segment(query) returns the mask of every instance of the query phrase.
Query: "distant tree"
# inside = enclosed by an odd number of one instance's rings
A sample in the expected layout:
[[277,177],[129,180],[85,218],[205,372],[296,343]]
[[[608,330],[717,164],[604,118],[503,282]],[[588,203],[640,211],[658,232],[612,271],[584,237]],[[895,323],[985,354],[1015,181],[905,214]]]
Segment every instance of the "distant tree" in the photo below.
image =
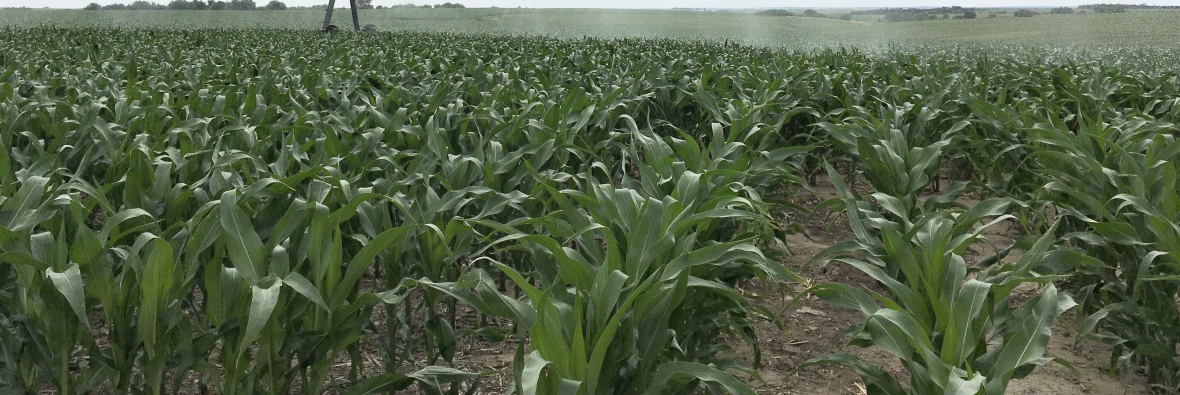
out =
[[902,22],[915,21],[934,20],[938,18],[937,14],[923,12],[919,13],[911,12],[892,12],[885,14],[885,22]]
[[235,10],[253,10],[257,8],[254,0],[231,0],[230,4],[230,9]]
[[[1093,8],[1093,9],[1104,8],[1116,12],[1125,12],[1126,10],[1141,9],[1171,9],[1176,10],[1180,9],[1180,5],[1151,5],[1143,3],[1138,4],[1096,4],[1084,5],[1077,7],[1082,9]],[[1120,9],[1123,11],[1118,11]]]
[[1089,8],[1093,8],[1094,12],[1101,13],[1125,13],[1128,6],[1121,4],[1097,4],[1095,5],[1090,5],[1085,7]]
[[356,4],[358,9],[373,9],[374,7],[372,3],[372,0],[357,0]]
[[126,8],[132,10],[146,10],[167,9],[167,6],[157,4],[152,2],[141,0],[137,0],[128,5]]
[[86,10],[99,10],[103,8],[97,3],[90,3],[83,9]]
[[803,11],[803,16],[806,17],[816,18],[820,16],[819,12],[813,9],[807,9]]
[[1039,14],[1034,11],[1027,9],[1022,9],[1015,11],[1013,14],[1014,17],[1032,17]]
[[187,0],[172,0],[167,6],[168,9],[179,10],[205,10],[209,8],[209,6],[206,2],[199,0],[185,1]]
[[894,19],[905,21],[922,20],[937,19],[936,15],[941,14],[960,15],[972,9],[957,6],[950,7],[926,8],[885,8],[857,10],[849,11],[853,15],[879,15],[884,16],[890,14],[931,14],[931,15],[896,17]]
[[963,13],[962,17],[965,19],[976,19],[977,15],[975,11],[973,10],[968,10]]
[[127,8],[124,4],[115,3],[113,4],[106,5],[101,8],[104,10],[123,10]]
[[1056,7],[1058,8],[1053,8],[1050,12],[1050,14],[1074,14],[1075,12],[1074,8],[1068,7]]
[[210,0],[209,5],[209,10],[226,10],[230,8],[229,2],[221,1],[214,1]]
[[787,10],[775,9],[770,10],[765,10],[757,12],[756,11],[756,15],[771,16],[793,16],[793,14]]
[[851,21],[852,19],[852,14],[850,13],[846,13],[848,14],[841,14],[839,17],[840,20],[847,21]]
[[465,6],[461,4],[457,3],[453,3],[447,2],[448,3],[438,4],[440,5],[435,5],[434,8],[465,8]]
[[287,6],[282,2],[278,0],[272,0],[264,7],[268,10],[286,10]]

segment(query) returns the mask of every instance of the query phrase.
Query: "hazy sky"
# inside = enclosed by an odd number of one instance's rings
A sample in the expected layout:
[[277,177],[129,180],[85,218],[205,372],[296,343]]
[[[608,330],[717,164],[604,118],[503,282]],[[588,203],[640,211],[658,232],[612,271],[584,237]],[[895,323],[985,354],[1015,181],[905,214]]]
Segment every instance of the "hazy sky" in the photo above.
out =
[[[797,0],[793,1],[755,0],[456,0],[373,0],[374,5],[391,5],[403,3],[431,4],[449,1],[462,3],[469,7],[515,7],[519,6],[545,8],[665,8],[680,7],[703,8],[758,8],[781,7],[787,8],[802,7],[824,8],[839,7],[909,7],[958,5],[968,7],[991,7],[1018,6],[1027,7],[1050,6],[1075,6],[1081,4],[1116,2],[1111,0],[1003,0],[996,1],[978,0],[949,1],[945,0],[895,0],[885,1],[863,0]],[[100,4],[121,3],[129,3],[133,0],[0,0],[0,7],[21,7],[80,8],[93,1]],[[328,0],[285,0],[285,4],[298,6],[321,4],[326,4]],[[1134,0],[1123,3],[1143,3],[1161,5],[1180,5],[1180,0],[1158,0],[1154,1]],[[154,0],[158,3],[166,3],[170,0]],[[347,0],[337,0],[347,7]],[[259,4],[263,4],[267,1],[255,0]]]

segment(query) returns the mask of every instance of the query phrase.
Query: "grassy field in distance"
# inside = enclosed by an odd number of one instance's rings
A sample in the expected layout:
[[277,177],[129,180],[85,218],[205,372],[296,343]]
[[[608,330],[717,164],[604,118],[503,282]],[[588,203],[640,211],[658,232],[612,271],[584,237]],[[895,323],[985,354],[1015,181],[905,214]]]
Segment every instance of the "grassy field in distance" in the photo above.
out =
[[[877,17],[859,17],[853,22],[816,18],[763,16],[748,12],[713,12],[658,10],[540,9],[492,9],[399,9],[361,10],[361,24],[371,23],[383,30],[405,30],[471,33],[504,33],[579,38],[585,36],[610,37],[645,37],[728,40],[763,46],[808,46],[865,45],[942,41],[977,43],[1061,46],[1065,45],[1167,48],[1176,47],[1180,36],[1180,11],[1162,10],[1142,10],[1120,14],[1052,15],[1044,14],[1031,18],[1013,18],[1010,13],[987,19],[988,10],[972,21],[951,19],[915,22],[865,23]],[[323,19],[323,12],[315,10],[267,11],[124,11],[24,10],[9,9],[0,11],[0,26],[65,25],[165,26],[181,28],[219,27],[245,27],[315,29]],[[343,27],[348,24],[348,12],[336,13],[335,23]],[[834,14],[839,10],[824,10]]]

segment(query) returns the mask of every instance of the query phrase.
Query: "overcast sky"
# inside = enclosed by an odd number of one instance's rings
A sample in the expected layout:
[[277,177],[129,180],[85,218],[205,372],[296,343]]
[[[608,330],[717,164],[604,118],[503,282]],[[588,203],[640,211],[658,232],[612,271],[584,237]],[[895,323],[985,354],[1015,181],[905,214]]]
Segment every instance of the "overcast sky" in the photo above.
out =
[[[700,8],[762,8],[781,7],[785,8],[806,7],[818,8],[857,7],[910,7],[958,5],[968,7],[1000,7],[1075,6],[1081,4],[1116,2],[1111,0],[1013,0],[988,1],[984,0],[964,0],[960,1],[934,0],[892,0],[888,1],[860,0],[797,0],[793,1],[753,0],[456,0],[373,0],[374,5],[391,5],[403,3],[430,4],[446,2],[458,2],[470,7],[513,7],[562,8],[667,8],[679,7]],[[0,0],[0,7],[21,7],[80,8],[93,1],[103,5],[113,3],[129,3],[134,0]],[[284,0],[286,4],[296,6],[326,4],[328,0]],[[1158,0],[1154,1],[1134,0],[1123,3],[1143,3],[1159,5],[1180,5],[1180,0]],[[154,0],[159,3],[166,3],[171,0]],[[261,5],[267,1],[254,0]],[[342,1],[346,8],[348,1]]]

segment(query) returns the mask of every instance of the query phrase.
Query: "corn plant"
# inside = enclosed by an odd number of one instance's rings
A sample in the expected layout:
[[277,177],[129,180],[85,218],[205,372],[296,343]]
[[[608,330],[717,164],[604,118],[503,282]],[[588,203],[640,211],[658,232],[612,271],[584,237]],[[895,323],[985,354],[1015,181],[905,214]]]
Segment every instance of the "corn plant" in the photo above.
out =
[[[750,393],[734,374],[756,373],[761,352],[754,328],[762,319],[783,330],[781,319],[735,289],[746,280],[791,281],[798,278],[774,262],[790,231],[803,231],[796,187],[822,173],[825,163],[844,163],[849,182],[867,179],[873,194],[844,196],[820,206],[856,214],[854,237],[829,253],[856,252],[864,267],[879,267],[891,281],[856,338],[862,343],[889,329],[882,317],[909,317],[914,343],[891,348],[940,381],[911,387],[928,392],[959,379],[993,392],[1007,380],[1010,362],[990,352],[1019,341],[995,336],[980,344],[979,328],[1015,336],[1026,331],[1010,324],[1021,317],[1047,318],[1053,288],[1045,284],[1037,301],[1005,310],[1002,301],[1013,281],[1050,282],[1080,295],[1081,329],[1115,345],[1116,362],[1142,362],[1164,389],[1175,388],[1169,299],[1175,292],[1172,184],[1177,78],[1171,53],[1092,48],[1076,49],[909,43],[892,47],[785,50],[690,38],[573,38],[400,31],[350,37],[286,29],[87,25],[69,20],[29,27],[23,14],[0,25],[0,195],[0,392],[119,393],[203,392],[248,393],[397,392],[414,386],[426,393],[475,391],[478,373],[455,370],[463,336],[529,339],[517,349],[514,392]],[[975,245],[977,217],[1016,213],[1023,237],[959,279],[962,248]],[[962,349],[945,346],[951,324],[930,295],[954,302],[984,294]],[[735,341],[754,349],[754,366],[742,366],[725,355]],[[955,203],[967,190],[1001,198],[970,209]],[[981,173],[966,183],[940,183],[947,166]],[[1028,252],[1049,233],[1063,238],[1043,259]],[[1018,247],[1031,257],[1015,266],[997,263]],[[1016,376],[1040,360],[1017,359]],[[334,363],[345,360],[348,373],[334,374]],[[461,313],[466,304],[478,312],[473,321]]]
[[[455,283],[427,284],[461,300],[484,313],[509,318],[529,336],[532,353],[518,348],[516,386],[524,393],[546,393],[559,390],[591,394],[660,390],[674,378],[684,376],[708,383],[706,387],[733,393],[750,393],[743,383],[709,363],[725,363],[714,359],[713,340],[720,333],[749,337],[745,313],[762,312],[724,283],[711,280],[717,273],[710,268],[750,271],[779,281],[788,278],[788,271],[766,259],[757,248],[741,240],[704,245],[697,244],[696,233],[707,228],[710,222],[734,218],[754,218],[753,214],[727,209],[704,209],[705,201],[680,202],[669,196],[663,199],[645,198],[637,191],[596,184],[587,193],[550,190],[551,196],[564,209],[561,216],[541,223],[552,235],[526,233],[510,225],[478,222],[507,234],[491,245],[518,240],[529,252],[535,274],[521,273],[497,261],[494,267],[508,275],[529,299],[527,303],[500,294],[483,270],[472,271]],[[694,388],[696,380],[676,380],[673,388]],[[713,298],[714,303],[694,303],[685,298]],[[695,184],[683,179],[677,184],[689,187]],[[542,287],[535,287],[529,277],[535,277]],[[641,363],[629,366],[634,357]]]
[[[1044,261],[1055,240],[1053,232],[1046,233],[1015,263],[998,265],[974,272],[968,280],[968,268],[962,254],[975,243],[986,228],[1011,217],[1002,215],[1009,203],[1001,200],[985,201],[962,213],[939,210],[910,217],[898,199],[879,193],[874,195],[899,221],[889,220],[871,206],[863,205],[847,188],[834,170],[828,170],[838,190],[845,195],[848,217],[857,238],[819,253],[816,260],[833,254],[854,253],[864,258],[845,257],[836,259],[871,276],[889,291],[884,295],[839,283],[819,284],[808,291],[838,306],[859,310],[867,320],[846,332],[857,346],[878,346],[896,356],[910,373],[908,391],[888,373],[849,354],[830,354],[806,361],[796,370],[823,363],[839,364],[856,370],[873,393],[898,394],[1004,394],[1009,380],[1027,375],[1035,367],[1053,359],[1045,354],[1053,320],[1075,303],[1050,283],[1055,277],[1038,276],[1034,269]],[[1046,284],[1038,295],[1013,309],[1009,298],[1014,287],[1027,282]],[[982,219],[999,216],[987,224],[976,226]]]
[[1060,253],[1073,259],[1060,259],[1053,269],[1074,275],[1070,285],[1078,289],[1079,300],[1086,315],[1080,323],[1082,337],[1094,330],[1098,338],[1114,346],[1111,358],[1111,369],[1129,369],[1133,361],[1141,361],[1151,378],[1166,392],[1177,391],[1175,336],[1170,335],[1178,313],[1171,296],[1177,293],[1177,251],[1180,247],[1179,216],[1180,203],[1175,186],[1177,181],[1175,163],[1180,156],[1180,149],[1170,125],[1141,121],[1118,124],[1083,121],[1079,121],[1084,129],[1076,133],[1066,131],[1062,122],[1037,123],[1031,138],[1038,147],[1049,197],[1064,212],[1060,222],[1075,232],[1070,239],[1070,250]]

